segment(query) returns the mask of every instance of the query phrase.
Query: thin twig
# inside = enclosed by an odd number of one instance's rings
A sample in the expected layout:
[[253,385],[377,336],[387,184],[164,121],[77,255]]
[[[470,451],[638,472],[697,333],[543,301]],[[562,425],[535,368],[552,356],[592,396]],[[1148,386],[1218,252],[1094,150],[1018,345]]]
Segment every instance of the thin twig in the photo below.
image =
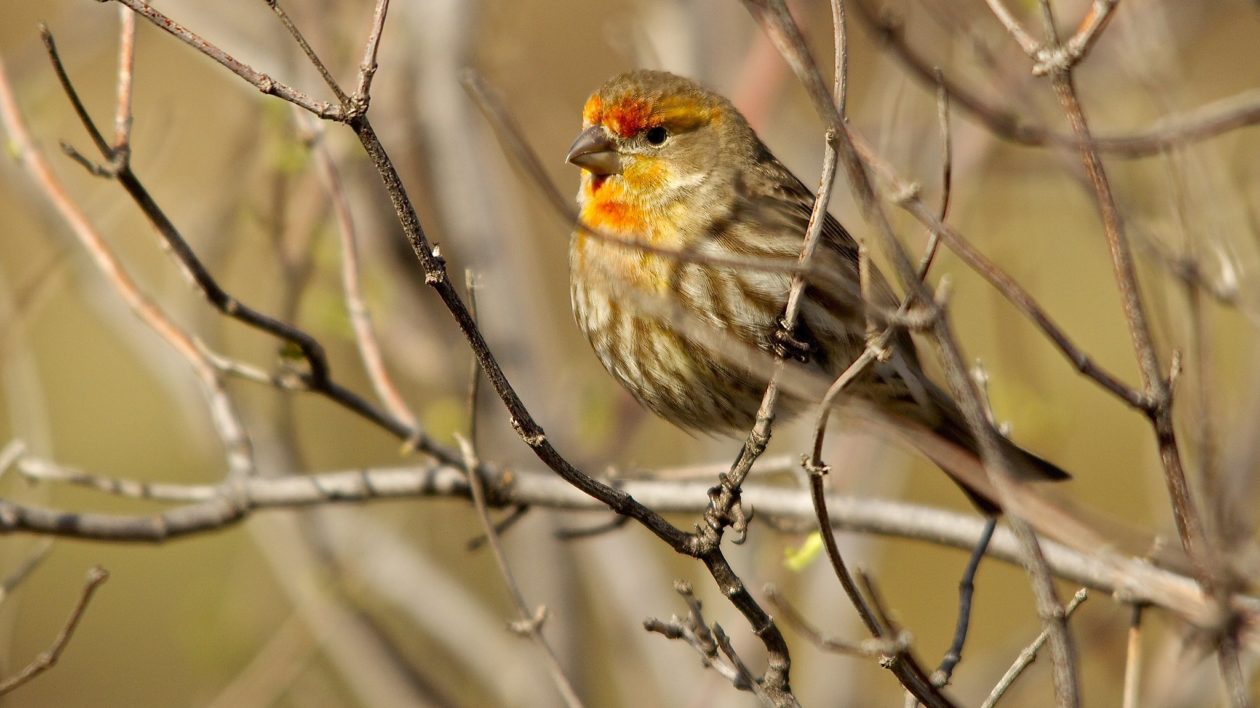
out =
[[377,0],[374,10],[371,27],[368,39],[365,43],[363,55],[360,65],[357,84],[351,99],[351,111],[361,114],[367,111],[370,100],[371,83],[378,68],[377,56],[387,14],[389,6],[389,0]]
[[846,115],[848,88],[848,33],[847,16],[845,8],[845,0],[831,0],[834,57],[832,94],[835,98],[837,109],[842,116]]
[[863,351],[832,383],[818,405],[815,421],[811,454],[804,464],[808,472],[817,470],[819,474],[825,474],[828,468],[822,459],[823,445],[830,416],[837,398],[871,363],[878,359],[879,353],[890,338],[893,331],[890,327],[878,338],[868,343]]
[[[757,412],[754,424],[729,471],[719,476],[719,492],[713,499],[710,511],[705,514],[705,528],[716,534],[726,525],[730,525],[735,534],[734,541],[741,544],[746,534],[746,514],[739,506],[739,490],[757,458],[763,453],[770,438],[774,413],[779,394],[780,381],[785,367],[784,352],[776,352],[773,370]],[[811,212],[798,262],[802,268],[807,268],[820,239],[835,176],[837,162],[836,143],[837,138],[835,130],[828,130],[821,178],[817,196]],[[792,280],[781,324],[783,334],[789,338],[796,329],[796,320],[803,298],[806,280],[798,273]],[[837,48],[837,57],[843,50],[842,42]]]
[[110,577],[108,571],[98,565],[88,571],[87,579],[77,602],[63,626],[49,648],[40,654],[16,674],[0,682],[0,695],[4,695],[23,685],[54,666],[61,656],[73,635],[97,589]]
[[[1037,654],[1048,639],[1049,627],[1043,629],[1034,641],[1020,653],[1016,660],[995,686],[991,693],[982,704],[980,708],[991,708],[998,702],[1024,670],[1035,661]],[[1064,610],[1065,619],[1069,617],[1088,596],[1088,590],[1080,589],[1073,597]]]
[[1119,1],[1117,0],[1094,0],[1088,12],[1075,33],[1064,45],[1070,62],[1074,64],[1084,59],[1109,22]]
[[[1013,498],[1010,464],[993,427],[989,425],[975,384],[967,374],[967,369],[947,318],[936,317],[932,327],[932,337],[950,385],[972,433],[977,440],[983,469],[996,491],[1012,527],[1024,550],[1025,565],[1041,619],[1050,629],[1056,692],[1063,704],[1077,704],[1076,655],[1044,556],[1034,532],[1020,517],[1018,508],[1011,505]],[[931,301],[931,294],[918,278],[908,255],[896,236],[870,181],[866,167],[857,156],[845,125],[828,95],[820,74],[808,51],[800,31],[783,0],[744,0],[746,4],[800,80],[824,124],[837,130],[840,136],[840,154],[845,159],[855,195],[869,223],[874,226],[904,288],[923,302]]]
[[984,0],[993,14],[1017,43],[1024,49],[1025,53],[1031,56],[1041,51],[1041,45],[1022,25],[1014,16],[1001,0]]
[[[996,289],[1027,318],[1039,328],[1079,373],[1093,380],[1110,393],[1132,407],[1146,411],[1151,403],[1142,392],[1133,388],[1105,369],[1070,339],[1067,334],[1045,311],[1027,290],[980,251],[955,228],[945,223],[916,195],[897,200],[897,205],[939,236],[955,255]],[[850,134],[861,157],[890,187],[894,193],[907,194],[908,183],[898,175],[892,165],[878,155],[862,135],[851,128]]]
[[[135,315],[190,365],[206,398],[211,420],[225,449],[229,475],[235,478],[247,477],[253,470],[252,448],[246,431],[233,402],[223,389],[215,369],[201,353],[191,335],[178,326],[161,308],[143,293],[101,235],[91,224],[82,210],[72,199],[32,140],[17,106],[2,60],[0,60],[0,116],[19,160],[49,202],[70,228],[97,268]],[[42,28],[54,67],[79,115],[86,118],[86,112],[69,83],[47,29]],[[103,146],[103,154],[112,159],[114,155],[91,120],[86,121],[94,142]]]
[[338,171],[318,126],[311,124],[297,117],[311,136],[307,142],[314,156],[318,173],[330,199],[333,212],[336,218],[341,239],[341,275],[347,313],[355,335],[354,339],[366,372],[374,390],[388,411],[404,425],[416,431],[420,430],[417,419],[404,400],[385,365],[376,333],[362,291],[359,257],[358,234]]
[[624,527],[628,521],[627,517],[615,516],[609,520],[586,527],[567,527],[558,529],[552,534],[557,540],[569,541],[592,538],[607,534],[620,529]]
[[520,619],[510,624],[516,631],[529,637],[540,650],[552,679],[565,704],[571,708],[577,708],[583,704],[563,671],[558,659],[542,633],[543,620],[547,614],[544,606],[531,610],[523,593],[515,578],[499,540],[494,524],[489,515],[483,481],[477,471],[481,465],[469,439],[456,435],[464,455],[471,497],[489,547],[493,554],[501,576],[520,614]]
[[[473,450],[477,450],[478,440],[478,404],[481,386],[480,367],[476,359],[470,357],[468,377],[468,392],[466,402],[468,410],[468,423],[467,430],[469,445]],[[478,321],[477,292],[478,285],[473,269],[465,269],[465,283],[468,311],[474,321]],[[488,534],[486,539],[493,543],[494,539]]]
[[[1205,541],[1202,523],[1186,480],[1172,418],[1172,393],[1170,383],[1161,366],[1137,279],[1131,247],[1107,173],[1098,152],[1086,146],[1079,153],[1102,214],[1103,227],[1132,343],[1138,362],[1145,395],[1151,402],[1150,417],[1155,433],[1179,537],[1191,561],[1195,563],[1206,592],[1213,593],[1220,581],[1215,577],[1218,565]],[[1052,74],[1052,83],[1062,108],[1075,134],[1086,143],[1091,137],[1089,126],[1080,103],[1070,71],[1066,69]]]
[[9,573],[0,583],[0,602],[7,600],[14,590],[31,575],[48,556],[54,544],[53,539],[44,539],[39,542],[33,551],[29,553],[19,566]]
[[265,94],[272,95],[299,106],[321,118],[345,122],[347,117],[343,110],[331,103],[317,100],[241,62],[156,9],[144,0],[115,0],[142,16],[152,24],[220,64]]
[[962,578],[959,583],[959,606],[954,637],[950,646],[937,669],[932,676],[932,683],[938,686],[944,686],[949,684],[953,672],[962,658],[962,652],[968,632],[974,592],[974,580],[980,564],[996,528],[997,518],[990,515],[986,520],[985,528],[970,557]]
[[[880,617],[880,612],[859,589],[849,572],[839,550],[829,512],[824,491],[822,470],[810,469],[810,491],[827,555],[835,574],[851,603],[857,610],[865,626],[874,638],[893,642],[896,632],[889,623]],[[880,663],[893,672],[904,687],[919,701],[930,708],[942,708],[954,705],[929,679],[912,655],[907,651],[900,651],[889,655]]]
[[[493,554],[501,576],[520,613],[520,618],[511,624],[519,633],[529,637],[541,652],[552,680],[566,705],[577,708],[583,705],[541,629],[547,613],[545,605],[531,610],[508,562],[495,525],[489,514],[484,481],[478,472],[481,467],[476,451],[477,419],[477,403],[481,370],[474,358],[469,373],[468,413],[469,417],[468,438],[457,435],[457,440],[464,456],[470,494],[487,544]],[[465,272],[469,314],[476,321],[476,290],[473,273],[469,270]]]
[[324,81],[325,85],[334,93],[343,112],[347,110],[350,100],[326,66],[281,6],[277,0],[262,0],[273,12],[298,46]]
[[[953,101],[1000,138],[1023,145],[1035,147],[1051,146],[1078,150],[1083,144],[1077,137],[1028,123],[1024,115],[990,105],[986,100],[944,75],[937,79],[937,68],[907,41],[901,20],[888,12],[877,9],[873,0],[856,0],[858,14],[920,81],[929,86],[944,85]],[[1102,152],[1122,158],[1135,159],[1159,155],[1178,147],[1218,136],[1230,131],[1260,123],[1260,91],[1252,89],[1206,105],[1185,114],[1176,122],[1127,135],[1096,137],[1088,144]]]
[[767,693],[758,682],[753,674],[736,652],[729,637],[719,624],[713,623],[713,634],[716,644],[734,667],[742,682],[748,685],[750,689],[762,704],[768,708],[775,708],[776,703]]
[[[52,63],[53,69],[69,100],[76,115],[84,126],[95,146],[108,161],[113,159],[112,149],[91,118],[73,86],[61,61],[52,35],[47,25],[42,23],[39,26],[40,35]],[[120,79],[119,86],[124,86]],[[126,49],[126,42],[122,45]]]
[[[518,522],[526,516],[530,509],[528,505],[523,504],[512,507],[509,513],[501,519],[495,522],[494,527],[500,537],[509,530]],[[480,534],[468,540],[464,547],[471,552],[478,550],[486,544],[488,537],[484,534]],[[618,519],[626,519],[618,515]]]
[[1141,603],[1134,603],[1131,608],[1130,622],[1129,626],[1121,708],[1138,708],[1141,682],[1142,656],[1142,645],[1141,624],[1144,607]]
[[774,587],[766,587],[766,594],[769,601],[779,612],[787,624],[803,635],[820,650],[837,653],[872,658],[879,658],[908,650],[909,635],[903,632],[894,639],[872,637],[856,643],[825,635],[815,627],[782,595]]
[[[937,217],[939,221],[944,222],[948,214],[952,193],[952,173],[953,163],[952,132],[950,126],[950,111],[949,94],[943,83],[943,76],[938,69],[937,100],[937,110],[938,124],[941,140],[941,194]],[[929,228],[928,243],[920,260],[918,270],[919,280],[924,281],[938,251],[941,236],[934,230]]]
[[121,27],[120,32],[119,66],[116,97],[115,128],[113,147],[115,154],[128,152],[130,148],[130,139],[133,120],[132,104],[135,55],[135,41],[136,27],[135,14],[124,6],[118,6]]
[[724,631],[715,622],[711,629],[704,616],[701,602],[695,595],[689,582],[679,580],[674,583],[675,591],[681,596],[688,608],[687,616],[683,619],[673,615],[667,622],[656,618],[647,618],[643,624],[645,631],[661,634],[667,638],[682,640],[696,651],[707,668],[711,668],[731,682],[735,688],[752,692],[763,706],[780,706],[785,704],[781,696],[772,697],[737,655]]
[[810,479],[810,494],[815,506],[815,513],[818,518],[825,549],[833,571],[869,633],[876,638],[886,638],[883,625],[855,583],[839,550],[827,507],[823,475],[819,472],[811,470]]

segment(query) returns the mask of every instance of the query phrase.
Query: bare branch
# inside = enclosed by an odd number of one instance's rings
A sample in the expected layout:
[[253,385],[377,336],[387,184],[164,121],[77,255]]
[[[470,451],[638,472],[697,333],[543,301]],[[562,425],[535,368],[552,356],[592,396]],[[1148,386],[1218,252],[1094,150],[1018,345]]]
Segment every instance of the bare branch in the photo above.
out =
[[[874,598],[861,592],[851,576],[841,555],[836,541],[824,491],[822,470],[814,468],[810,470],[810,492],[825,548],[834,573],[872,636],[887,641],[894,641],[899,633],[887,620]],[[954,705],[929,679],[927,674],[907,649],[887,656],[880,663],[891,671],[911,695],[930,708],[944,708]]]
[[1065,50],[1070,64],[1078,63],[1085,58],[1113,16],[1118,0],[1094,0],[1088,12],[1075,33],[1064,45]]
[[[874,0],[855,0],[858,13],[872,30],[888,45],[907,68],[926,85],[943,85],[955,103],[1000,138],[1020,144],[1035,147],[1049,146],[1078,149],[1084,145],[1077,137],[1029,123],[1024,116],[991,105],[983,98],[941,73],[939,80],[935,64],[917,52],[908,42],[900,19],[875,7]],[[1260,123],[1260,91],[1248,90],[1183,114],[1178,120],[1134,134],[1096,137],[1089,144],[1102,152],[1122,158],[1133,159],[1158,155],[1176,147],[1212,138],[1237,129]]]
[[675,581],[674,587],[688,607],[688,615],[684,618],[673,616],[667,621],[651,618],[646,619],[643,624],[645,630],[673,639],[682,640],[696,651],[707,668],[711,668],[731,682],[735,688],[752,692],[763,705],[771,707],[784,704],[772,698],[739,658],[725,633],[715,622],[711,629],[704,617],[700,600],[695,597],[690,584],[684,581]]
[[1041,44],[1027,31],[1006,6],[1002,0],[985,0],[993,14],[1012,37],[1029,56],[1033,56],[1042,50]]
[[298,119],[310,136],[307,142],[315,158],[316,167],[330,200],[341,238],[341,273],[347,313],[355,335],[354,339],[366,372],[375,392],[390,413],[405,426],[415,431],[420,430],[416,417],[409,408],[388,372],[362,291],[360,273],[358,235],[338,170],[323,139],[319,126],[301,120],[300,115]]
[[1122,708],[1138,708],[1141,682],[1142,652],[1141,620],[1144,607],[1140,604],[1134,604],[1131,608],[1130,624],[1128,634],[1124,679],[1123,683]]
[[373,15],[371,28],[368,39],[365,44],[363,56],[360,67],[357,85],[351,100],[351,109],[358,113],[365,113],[369,107],[371,83],[378,68],[377,57],[380,41],[389,5],[389,0],[377,0]]
[[[1196,564],[1205,589],[1211,594],[1220,582],[1215,576],[1219,565],[1204,537],[1203,526],[1186,480],[1172,418],[1172,393],[1169,381],[1161,367],[1138,283],[1132,251],[1110,182],[1098,152],[1090,147],[1084,147],[1080,156],[1102,213],[1103,227],[1133,346],[1137,358],[1146,396],[1151,403],[1149,413],[1155,433],[1179,537],[1192,562]],[[1090,130],[1077,95],[1072,75],[1066,70],[1052,75],[1055,92],[1075,134],[1085,142],[1091,140]]]
[[[126,516],[66,512],[0,500],[0,534],[21,532],[118,542],[160,542],[227,526],[258,510],[405,498],[469,497],[467,478],[462,466],[434,463],[412,467],[372,468],[315,474],[285,474],[251,477],[233,491],[222,485],[190,485],[143,483],[94,475],[28,457],[21,462],[21,472],[34,480],[79,484],[111,494],[186,504],[158,515]],[[1105,592],[1124,602],[1143,602],[1172,610],[1194,625],[1206,628],[1217,626],[1221,614],[1213,602],[1203,597],[1192,578],[1154,566],[1144,559],[1121,557],[1100,547],[1086,553],[1046,539],[1046,558],[1057,577]],[[828,494],[829,521],[837,530],[918,540],[964,550],[974,549],[985,523],[978,517],[900,502]],[[487,502],[492,507],[532,506],[603,513],[606,507],[547,471],[513,469],[509,486],[490,469]],[[701,513],[707,505],[706,491],[712,483],[626,480],[618,482],[631,495],[664,514]],[[756,484],[747,486],[744,497],[758,508],[761,518],[775,518],[786,529],[801,531],[818,527],[811,498],[799,491]],[[1233,611],[1258,620],[1242,626],[1244,644],[1260,649],[1260,634],[1250,627],[1260,627],[1260,598],[1236,595],[1229,600]],[[1016,540],[1008,529],[998,528],[986,555],[1008,563],[1018,563]],[[223,504],[218,500],[231,493],[240,494],[235,504]],[[239,513],[229,516],[212,515],[234,507]]]
[[968,634],[974,590],[974,580],[981,560],[996,528],[997,517],[988,517],[985,528],[969,560],[959,584],[959,609],[956,624],[955,634],[950,646],[937,669],[932,675],[932,683],[937,686],[944,686],[949,684],[953,672],[962,658],[962,651]]
[[[990,283],[1023,314],[1041,329],[1050,340],[1077,370],[1129,405],[1144,411],[1149,408],[1149,402],[1142,392],[1134,389],[1103,368],[1070,339],[1066,333],[1016,280],[990,260],[954,228],[944,223],[918,196],[910,196],[897,201],[898,206],[912,215],[941,238],[950,249],[966,264]],[[850,133],[857,149],[863,160],[872,167],[879,176],[890,184],[892,191],[905,194],[908,183],[898,175],[894,168],[875,151],[860,133],[851,129]]]
[[[1037,654],[1048,639],[1049,629],[1047,626],[1031,644],[1022,651],[1013,664],[1003,676],[981,706],[981,708],[992,708],[1010,688],[1013,683],[1036,658]],[[1065,618],[1069,617],[1084,600],[1088,598],[1088,593],[1084,588],[1076,592],[1064,611]]]
[[120,32],[119,66],[116,97],[115,130],[113,152],[126,154],[130,149],[130,138],[133,120],[132,106],[135,53],[135,40],[136,26],[134,13],[125,7],[118,6],[121,27]]
[[350,100],[326,66],[313,49],[303,35],[280,5],[278,0],[262,0],[272,10],[286,30],[336,97],[343,113],[348,111]]
[[[1020,508],[1015,502],[1010,464],[987,417],[974,382],[969,378],[963,358],[946,317],[936,317],[930,331],[952,391],[979,446],[981,463],[1024,550],[1024,563],[1040,616],[1051,630],[1051,646],[1055,661],[1055,687],[1061,703],[1073,705],[1077,704],[1077,686],[1075,650],[1042,552],[1035,534],[1022,518]],[[871,183],[866,166],[858,157],[848,131],[826,91],[822,79],[797,26],[783,0],[744,0],[747,6],[779,50],[805,89],[824,124],[837,130],[841,138],[839,151],[845,162],[853,191],[870,225],[874,227],[902,285],[908,294],[924,302],[932,301],[931,293],[919,279],[907,253],[895,234]]]
[[[0,448],[0,476],[2,476],[22,458],[26,454],[27,448],[26,444],[23,440],[15,438],[6,443],[3,448]],[[4,77],[0,74],[0,80]],[[4,94],[0,94],[1,99]]]
[[529,637],[540,650],[552,679],[565,704],[571,708],[581,707],[583,703],[563,671],[558,659],[542,633],[542,627],[546,612],[543,606],[532,612],[508,562],[493,522],[489,516],[485,491],[482,478],[475,471],[481,466],[470,440],[458,435],[458,441],[465,458],[465,467],[468,471],[468,484],[475,509],[500,573],[521,617],[512,623],[523,634]]
[[97,589],[109,578],[109,574],[103,567],[95,566],[90,570],[78,601],[58,634],[49,648],[43,652],[16,674],[0,682],[0,695],[4,695],[23,685],[54,666],[57,662],[71,639]]
[[[91,224],[82,210],[70,197],[40,151],[36,149],[16,104],[3,62],[0,60],[0,117],[22,165],[56,211],[66,222],[103,276],[137,317],[190,364],[206,398],[212,421],[225,448],[229,473],[233,477],[246,477],[252,469],[252,449],[248,436],[233,403],[221,386],[215,369],[202,354],[192,337],[175,323],[161,308],[144,294],[102,237]],[[69,83],[55,50],[51,35],[43,31],[54,66],[81,118],[86,120],[94,141],[103,146],[103,154],[112,158],[112,150],[95,127]]]
[[767,587],[766,592],[769,601],[780,612],[787,624],[806,636],[809,641],[822,651],[872,658],[879,658],[908,650],[909,642],[909,633],[902,632],[893,640],[881,638],[869,638],[856,643],[825,635],[815,627],[773,587]]
[[713,634],[717,645],[734,667],[740,678],[742,683],[746,684],[763,705],[773,708],[774,706],[783,704],[772,699],[762,686],[758,682],[747,666],[735,651],[729,637],[719,624],[713,623]]
[[259,72],[228,54],[162,13],[143,0],[116,0],[158,27],[220,64],[265,94],[275,96],[299,106],[320,118],[343,121],[348,117],[339,107],[325,101],[319,101],[278,81],[266,74]]
[[14,590],[31,575],[47,557],[51,551],[54,543],[52,539],[43,539],[32,552],[28,554],[21,564],[6,576],[0,583],[0,602],[7,600]]

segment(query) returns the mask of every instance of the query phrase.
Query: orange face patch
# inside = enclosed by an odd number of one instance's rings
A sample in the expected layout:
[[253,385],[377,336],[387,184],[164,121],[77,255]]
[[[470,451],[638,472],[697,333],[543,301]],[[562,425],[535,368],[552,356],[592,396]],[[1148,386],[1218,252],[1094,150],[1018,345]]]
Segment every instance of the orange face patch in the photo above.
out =
[[701,103],[684,96],[668,96],[650,101],[644,98],[632,96],[622,96],[607,104],[599,94],[592,94],[583,107],[583,126],[602,125],[623,138],[630,138],[650,128],[664,125],[673,131],[688,130],[713,122],[722,114],[718,107]]
[[644,101],[627,98],[611,106],[605,113],[603,120],[604,125],[620,136],[628,138],[637,134],[650,126],[652,117],[651,107]]
[[617,233],[634,233],[641,230],[642,222],[642,212],[624,202],[597,200],[590,203],[588,208],[583,210],[582,216],[584,223],[602,232]]
[[636,205],[626,202],[624,186],[591,180],[583,184],[583,203],[580,216],[583,223],[600,231],[623,233],[637,232],[643,228],[643,210]]
[[602,119],[602,101],[597,93],[590,96],[583,109],[583,123],[586,128],[600,123]]

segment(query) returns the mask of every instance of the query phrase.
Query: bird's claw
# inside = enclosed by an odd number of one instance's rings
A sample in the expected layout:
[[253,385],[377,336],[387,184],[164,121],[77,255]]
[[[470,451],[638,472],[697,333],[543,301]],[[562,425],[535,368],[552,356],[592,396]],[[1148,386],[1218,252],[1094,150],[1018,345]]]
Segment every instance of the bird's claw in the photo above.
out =
[[790,330],[783,318],[778,318],[777,326],[772,336],[772,345],[775,354],[781,358],[794,360],[803,363],[808,363],[816,350],[813,345],[799,338]]

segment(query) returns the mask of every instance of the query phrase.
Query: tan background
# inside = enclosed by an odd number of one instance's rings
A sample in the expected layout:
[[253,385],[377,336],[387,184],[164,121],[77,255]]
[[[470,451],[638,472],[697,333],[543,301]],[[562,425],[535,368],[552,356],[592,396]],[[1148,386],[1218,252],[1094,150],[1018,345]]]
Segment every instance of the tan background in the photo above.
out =
[[[614,72],[646,64],[689,74],[732,96],[776,153],[812,185],[820,162],[821,130],[799,89],[737,2],[396,2],[385,37],[371,115],[453,272],[480,271],[483,328],[514,382],[559,449],[588,471],[729,460],[737,443],[688,436],[642,414],[601,370],[572,323],[567,301],[566,226],[508,160],[457,82],[459,68],[475,65],[500,90],[563,192],[574,190],[577,170],[562,163],[585,96]],[[100,562],[112,573],[58,667],[4,700],[29,706],[269,705],[362,705],[293,613],[298,600],[343,586],[454,704],[553,705],[557,701],[531,645],[500,630],[513,611],[490,557],[463,549],[478,527],[465,502],[383,502],[336,510],[318,522],[356,557],[340,586],[321,570],[308,575],[290,540],[294,513],[269,512],[227,531],[151,547],[59,541],[46,564],[0,607],[0,655],[7,674],[46,647],[75,599],[86,568]],[[105,474],[148,480],[211,483],[224,473],[221,453],[187,367],[132,318],[15,163],[0,164],[0,438],[24,438],[34,453]],[[341,308],[334,227],[285,109],[154,28],[141,24],[136,82],[135,169],[231,293],[267,312],[283,312],[287,287],[278,252],[311,255],[310,279],[295,316],[328,346],[339,379],[367,393]],[[535,512],[506,536],[509,554],[532,602],[550,606],[549,636],[590,705],[749,705],[684,646],[642,632],[641,618],[682,612],[669,581],[689,577],[755,667],[762,664],[754,638],[702,573],[634,526],[594,540],[565,544],[550,539],[554,527],[603,520]],[[953,224],[1024,284],[1086,350],[1129,382],[1138,380],[1095,208],[1072,156],[1001,143],[956,111]],[[984,361],[997,416],[1012,423],[1015,438],[1076,474],[1064,493],[1086,505],[1175,540],[1151,434],[1142,419],[1084,379],[985,284],[946,253],[933,272],[954,281],[951,309],[966,355]],[[1257,159],[1260,131],[1242,130],[1168,157],[1108,163],[1135,240],[1218,250],[1238,274],[1240,306],[1206,305],[1211,405],[1226,470],[1254,470]],[[105,124],[112,109],[116,7],[85,1],[8,4],[0,10],[0,49],[31,129],[72,193],[154,299],[219,350],[268,367],[276,360],[273,341],[217,318],[190,290],[119,187],[86,174],[57,151],[57,140],[89,147],[44,58],[34,23],[47,20],[89,108]],[[1100,135],[1123,133],[1257,85],[1260,16],[1254,3],[1134,2],[1123,7],[1079,78],[1085,107]],[[464,426],[467,352],[436,300],[424,288],[374,176],[348,131],[331,126],[329,136],[364,234],[368,296],[405,395],[433,434],[445,439]],[[322,401],[232,382],[266,469],[298,473],[400,463],[397,441]],[[939,156],[932,98],[854,24],[850,119],[935,201]],[[948,643],[963,554],[906,542],[845,537],[853,561],[871,569],[928,664]],[[996,58],[998,70],[983,65],[960,30],[945,31],[917,4],[911,12],[912,39],[959,80],[1037,123],[1065,127],[1046,84],[1027,77],[1025,60],[979,2],[949,10]],[[981,571],[972,639],[953,691],[967,705],[980,700],[1039,626],[1021,571],[991,561]],[[320,86],[262,3],[165,2],[162,9],[257,68],[320,95]],[[962,496],[918,457],[878,441],[832,433],[836,488],[966,509]],[[843,636],[860,637],[852,611],[823,563],[796,574],[782,565],[783,552],[801,540],[758,525],[749,544],[730,550],[732,561],[755,592],[769,581],[787,589],[817,623]],[[809,705],[899,705],[894,680],[871,661],[820,654],[790,630],[798,695]],[[1149,612],[1147,693],[1153,705],[1206,705],[1219,681],[1174,624]],[[1090,705],[1118,703],[1128,609],[1096,594],[1073,621]],[[351,81],[370,9],[363,3],[294,3],[292,14],[343,80]],[[1164,354],[1191,341],[1184,293],[1146,249],[1138,248]],[[1,493],[63,508],[134,512],[157,508],[58,486],[33,487],[10,473]],[[370,530],[380,525],[407,544],[429,582],[398,586],[366,569],[383,550]],[[483,456],[494,462],[541,466],[513,436],[497,401],[483,398]],[[1190,351],[1180,388],[1186,459],[1194,466],[1198,361]],[[817,56],[830,57],[826,3],[798,3]],[[1037,662],[1007,705],[1048,703],[1048,662]],[[425,604],[439,616],[427,625],[403,613],[381,586]],[[770,454],[801,452],[808,433],[799,426],[779,430]],[[16,566],[35,540],[16,536],[0,544],[4,567]],[[852,226],[860,223],[846,189],[838,189],[832,211]],[[232,684],[260,653],[264,688]],[[918,251],[923,230],[898,216],[903,238]],[[1084,2],[1062,2],[1059,15],[1075,18]]]

